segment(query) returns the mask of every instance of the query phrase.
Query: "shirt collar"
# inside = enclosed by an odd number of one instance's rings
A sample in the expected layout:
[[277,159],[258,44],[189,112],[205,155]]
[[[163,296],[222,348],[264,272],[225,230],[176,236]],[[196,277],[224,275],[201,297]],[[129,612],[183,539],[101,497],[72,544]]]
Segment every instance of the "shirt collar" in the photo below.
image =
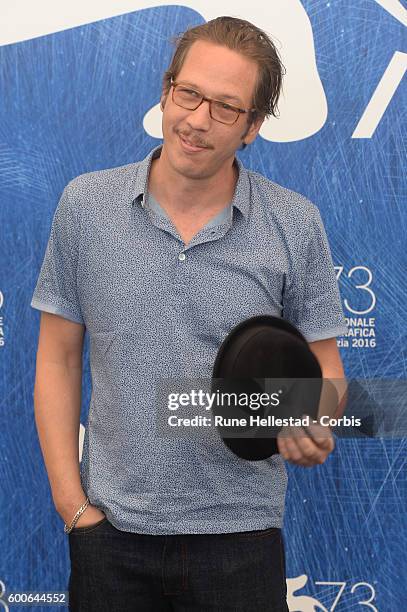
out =
[[[131,205],[137,203],[144,207],[144,199],[148,184],[148,179],[151,166],[152,160],[160,156],[162,144],[151,150],[149,154],[139,163],[136,176],[134,180],[133,188],[131,190]],[[239,209],[246,219],[249,210],[250,196],[250,186],[248,172],[239,159],[235,157],[239,175],[231,205]]]

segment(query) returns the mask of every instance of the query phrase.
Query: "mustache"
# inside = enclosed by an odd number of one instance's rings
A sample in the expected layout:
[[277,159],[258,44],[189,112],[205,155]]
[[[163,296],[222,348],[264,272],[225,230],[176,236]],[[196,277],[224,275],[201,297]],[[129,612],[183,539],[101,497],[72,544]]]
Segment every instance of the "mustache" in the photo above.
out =
[[176,133],[184,139],[188,141],[192,146],[202,147],[210,149],[214,148],[207,142],[195,137],[191,132],[188,133],[183,131],[177,130]]

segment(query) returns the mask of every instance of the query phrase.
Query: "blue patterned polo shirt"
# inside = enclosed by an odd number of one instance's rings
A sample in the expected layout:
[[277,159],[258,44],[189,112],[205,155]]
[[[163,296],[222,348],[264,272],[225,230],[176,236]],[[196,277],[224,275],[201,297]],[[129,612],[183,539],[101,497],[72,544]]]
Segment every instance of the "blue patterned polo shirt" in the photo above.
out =
[[298,327],[309,342],[345,334],[346,326],[328,242],[317,206],[304,197],[248,170],[236,159],[239,175],[232,201],[185,245],[163,208],[147,194],[148,176],[152,158],[161,154],[159,145],[142,161],[78,176],[66,185],[56,209],[45,255],[31,304],[35,308],[84,324],[89,335],[92,391],[80,470],[83,491],[117,529],[145,534],[222,533],[282,527],[287,481],[285,463],[280,455],[252,463],[234,455],[217,434],[199,438],[158,436],[155,426],[157,385],[162,378],[210,379],[217,350],[230,329],[244,319],[259,314],[282,316]]

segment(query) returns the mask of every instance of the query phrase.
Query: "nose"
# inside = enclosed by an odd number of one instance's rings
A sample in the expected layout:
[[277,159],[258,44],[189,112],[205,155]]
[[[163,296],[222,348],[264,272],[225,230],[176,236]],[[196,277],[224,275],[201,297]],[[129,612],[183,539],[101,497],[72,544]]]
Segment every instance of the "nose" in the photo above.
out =
[[211,120],[209,102],[204,100],[196,110],[190,111],[186,119],[186,121],[190,126],[193,129],[206,131],[209,130],[212,119]]

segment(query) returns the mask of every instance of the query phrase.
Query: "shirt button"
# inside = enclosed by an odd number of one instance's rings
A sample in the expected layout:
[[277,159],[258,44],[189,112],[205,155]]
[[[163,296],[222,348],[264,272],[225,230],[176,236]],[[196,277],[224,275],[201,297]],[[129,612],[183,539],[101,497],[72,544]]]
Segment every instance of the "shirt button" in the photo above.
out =
[[178,256],[178,257],[180,261],[184,261],[186,257],[184,253],[180,253]]

